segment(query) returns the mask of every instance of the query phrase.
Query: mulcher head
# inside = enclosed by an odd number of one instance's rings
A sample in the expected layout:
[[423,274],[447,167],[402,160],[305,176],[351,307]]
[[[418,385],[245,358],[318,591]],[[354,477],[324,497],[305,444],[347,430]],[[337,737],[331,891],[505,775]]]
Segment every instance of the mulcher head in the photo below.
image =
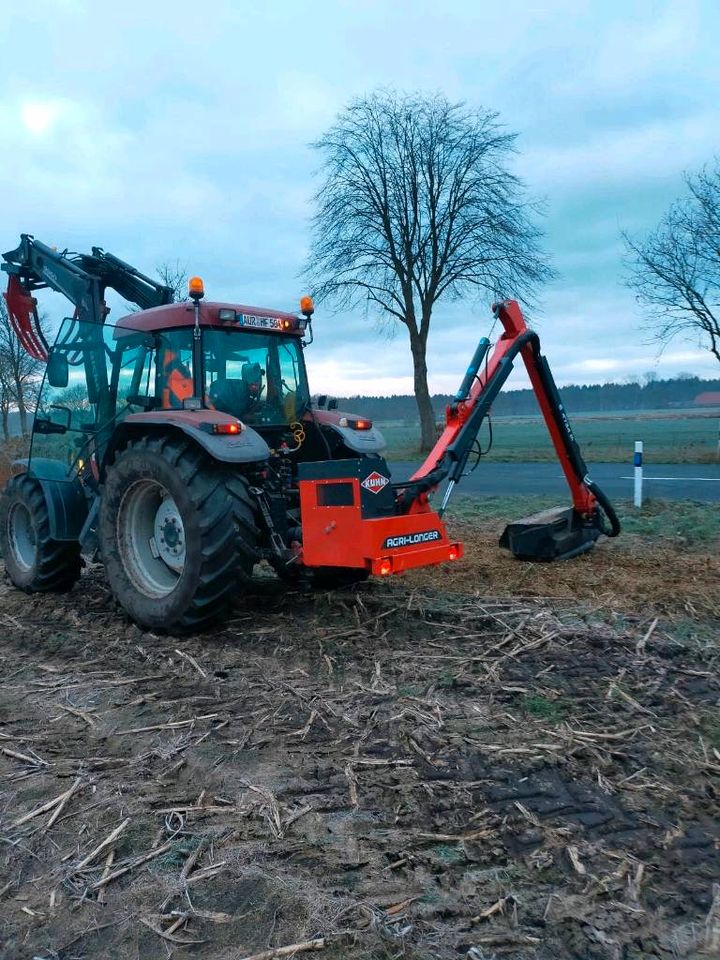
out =
[[584,520],[579,513],[572,508],[552,508],[508,524],[499,541],[501,547],[507,548],[518,559],[534,561],[549,561],[569,559],[591,550],[601,532],[600,528]]

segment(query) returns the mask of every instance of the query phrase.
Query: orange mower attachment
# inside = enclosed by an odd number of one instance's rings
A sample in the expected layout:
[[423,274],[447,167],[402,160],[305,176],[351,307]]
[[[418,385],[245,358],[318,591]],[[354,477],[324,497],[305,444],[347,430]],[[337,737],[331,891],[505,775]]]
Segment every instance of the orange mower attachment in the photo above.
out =
[[463,556],[462,544],[450,540],[441,517],[426,504],[424,511],[398,515],[395,494],[384,459],[377,457],[352,460],[315,462],[299,464],[299,481],[303,545],[302,563],[307,567],[348,567],[366,570],[375,575],[385,576],[406,570],[456,560]]

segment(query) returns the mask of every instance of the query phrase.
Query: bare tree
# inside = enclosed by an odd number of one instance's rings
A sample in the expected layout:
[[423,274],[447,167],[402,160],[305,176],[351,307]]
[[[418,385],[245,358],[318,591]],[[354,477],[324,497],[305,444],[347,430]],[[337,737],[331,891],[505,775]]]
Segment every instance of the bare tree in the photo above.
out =
[[72,411],[90,411],[91,407],[85,383],[76,383],[66,388],[60,393],[52,397],[53,403],[66,408]]
[[[156,266],[156,276],[161,283],[170,288],[172,295],[172,302],[182,302],[188,300],[188,278],[187,265],[182,264],[180,260],[172,261],[168,260],[160,263]],[[129,313],[138,313],[142,308],[136,304],[127,302],[126,306]]]
[[407,327],[414,369],[414,385],[421,426],[422,449],[429,449],[435,438],[434,418],[427,382],[427,344],[434,308],[440,299],[453,300],[482,289],[494,297],[523,296],[552,273],[539,254],[539,232],[531,220],[537,206],[529,203],[519,180],[507,170],[516,137],[502,128],[493,112],[471,110],[442,96],[402,95],[381,90],[350,104],[327,133],[313,145],[322,156],[323,183],[317,195],[311,252],[306,270],[317,299],[328,299],[341,308],[364,302],[388,322],[400,322]]
[[686,177],[688,194],[673,204],[655,231],[641,242],[624,234],[628,255],[628,285],[636,291],[639,302],[647,309],[648,325],[656,339],[664,344],[680,334],[694,335],[720,362],[720,161],[715,160],[714,169],[704,169],[699,175]]
[[183,264],[178,260],[173,261],[165,261],[159,264],[156,268],[156,273],[161,282],[173,291],[173,302],[181,302],[188,299],[188,275],[187,264]]
[[[10,321],[5,301],[0,296],[0,388],[5,398],[0,404],[0,411],[7,409],[7,418],[12,407],[17,408],[22,436],[26,438],[29,434],[28,412],[34,408],[44,367],[43,362],[35,359],[26,352],[19,340]],[[3,418],[3,430],[7,421]]]
[[0,354],[0,419],[2,427],[3,440],[7,442],[10,438],[9,421],[9,417],[12,405],[11,381],[9,374],[9,367],[7,359],[4,355]]

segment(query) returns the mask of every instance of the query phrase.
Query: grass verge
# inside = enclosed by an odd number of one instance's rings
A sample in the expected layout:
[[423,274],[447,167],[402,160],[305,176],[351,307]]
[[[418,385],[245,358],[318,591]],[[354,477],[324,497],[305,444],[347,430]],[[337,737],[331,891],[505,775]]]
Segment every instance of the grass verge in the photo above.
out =
[[[661,499],[647,499],[642,509],[635,508],[630,500],[621,500],[614,503],[622,525],[622,540],[638,538],[650,543],[692,548],[698,546],[703,547],[720,539],[720,506],[711,503],[692,501],[669,501]],[[481,498],[458,495],[451,500],[447,515],[454,520],[477,525],[487,533],[487,525],[503,523],[558,505],[558,496],[500,497],[490,496]]]

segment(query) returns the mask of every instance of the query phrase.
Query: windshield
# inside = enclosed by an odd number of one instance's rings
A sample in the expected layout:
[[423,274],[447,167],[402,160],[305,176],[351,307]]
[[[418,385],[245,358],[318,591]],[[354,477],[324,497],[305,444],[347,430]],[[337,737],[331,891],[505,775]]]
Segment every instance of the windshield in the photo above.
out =
[[206,400],[209,406],[239,418],[250,424],[282,425],[291,423],[301,417],[309,402],[309,394],[299,338],[229,329],[205,329],[203,335]]

